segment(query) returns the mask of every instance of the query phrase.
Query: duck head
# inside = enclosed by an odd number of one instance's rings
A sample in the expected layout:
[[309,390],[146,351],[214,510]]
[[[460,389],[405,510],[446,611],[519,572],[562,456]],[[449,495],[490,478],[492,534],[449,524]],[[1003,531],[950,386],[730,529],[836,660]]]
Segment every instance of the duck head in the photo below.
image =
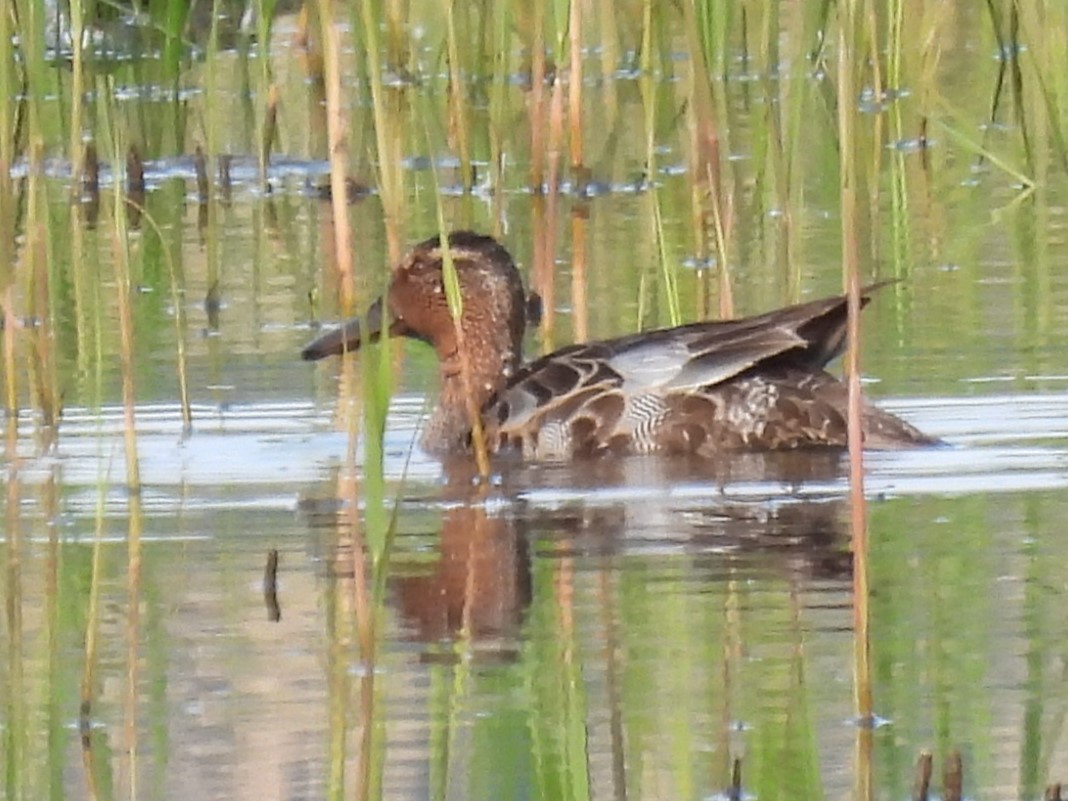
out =
[[[417,339],[431,345],[437,353],[441,380],[439,400],[424,433],[424,447],[433,451],[449,451],[465,446],[471,430],[466,401],[470,392],[480,409],[502,388],[520,365],[522,338],[527,325],[536,314],[536,300],[527,301],[520,277],[509,252],[491,237],[461,230],[448,235],[448,247],[458,280],[462,302],[459,333],[450,311],[444,285],[444,255],[440,237],[432,237],[416,245],[395,269],[386,295],[373,303],[362,321],[354,318],[316,339],[302,350],[302,359],[313,360],[357,350],[364,341],[374,341],[387,329],[390,336],[401,336]],[[466,357],[468,375],[465,383],[462,357]]]

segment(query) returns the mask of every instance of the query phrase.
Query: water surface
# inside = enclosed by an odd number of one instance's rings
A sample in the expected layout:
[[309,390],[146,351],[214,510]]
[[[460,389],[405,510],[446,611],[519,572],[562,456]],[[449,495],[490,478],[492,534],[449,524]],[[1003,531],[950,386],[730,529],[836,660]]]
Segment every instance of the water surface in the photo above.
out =
[[[19,283],[19,374],[10,377],[24,412],[9,424],[4,479],[4,666],[0,669],[5,797],[309,798],[349,794],[369,777],[387,798],[721,798],[739,758],[746,797],[841,798],[866,774],[855,745],[869,735],[874,797],[907,798],[918,753],[962,753],[970,798],[1040,798],[1044,784],[1068,780],[1065,728],[1068,472],[1068,290],[1062,175],[1034,153],[1035,191],[946,136],[917,149],[886,139],[879,180],[904,182],[907,202],[887,188],[862,259],[866,279],[898,277],[865,311],[863,365],[868,393],[947,445],[942,448],[868,455],[872,683],[878,727],[855,722],[853,583],[845,462],[835,455],[746,456],[708,463],[633,458],[616,463],[498,467],[488,486],[418,450],[418,433],[434,393],[433,355],[415,343],[395,351],[396,385],[385,430],[383,487],[366,472],[360,390],[345,390],[358,368],[299,362],[300,346],[339,316],[331,207],[314,188],[325,174],[324,142],[308,133],[308,86],[289,18],[279,19],[271,55],[284,91],[269,192],[260,186],[239,72],[257,59],[224,50],[209,85],[202,65],[190,66],[188,108],[219,116],[217,151],[234,153],[229,194],[200,202],[192,150],[151,137],[161,113],[150,92],[120,95],[146,145],[145,221],[131,233],[136,441],[142,490],[128,491],[112,222],[106,195],[95,219],[69,200],[69,168],[59,155],[45,169],[50,317],[34,310],[30,288]],[[655,172],[647,175],[641,87],[626,53],[611,80],[589,79],[587,155],[594,189],[563,189],[552,326],[531,335],[531,354],[573,341],[668,324],[671,312],[660,254],[675,278],[685,321],[716,313],[727,281],[738,315],[837,291],[841,284],[836,140],[822,100],[828,79],[797,50],[764,73],[735,52],[722,91],[724,161],[733,167],[736,227],[727,275],[694,243],[691,176],[681,117],[687,54],[672,55],[656,82],[662,113]],[[529,281],[545,198],[529,186],[529,128],[508,132],[503,184],[463,193],[453,183],[456,161],[440,119],[427,140],[424,108],[413,106],[405,148],[409,241],[434,232],[439,196],[449,225],[499,231]],[[961,9],[957,41],[948,44],[936,81],[978,138],[986,123],[998,61],[985,18]],[[389,272],[382,200],[374,190],[350,207],[360,306],[379,292]],[[793,188],[779,198],[764,111],[789,102],[788,90],[809,98]],[[50,342],[63,416],[54,430],[41,424],[39,342]],[[370,545],[390,530],[380,604],[374,605]],[[903,92],[869,114],[919,114],[920,92]],[[182,340],[193,425],[185,427],[179,403],[178,340]],[[525,125],[526,87],[509,77],[506,108]],[[987,140],[1014,155],[1019,131],[1007,122]],[[264,598],[264,569],[273,550],[279,558],[276,598]],[[446,78],[428,69],[420,91],[442,89]],[[479,142],[475,161],[489,174],[489,145]],[[489,125],[487,105],[474,103],[475,125]],[[365,640],[367,620],[376,621],[374,659]],[[353,112],[369,113],[369,101],[353,90]],[[602,51],[586,54],[591,76]],[[446,187],[435,193],[431,164]],[[139,564],[128,546],[139,535]]]

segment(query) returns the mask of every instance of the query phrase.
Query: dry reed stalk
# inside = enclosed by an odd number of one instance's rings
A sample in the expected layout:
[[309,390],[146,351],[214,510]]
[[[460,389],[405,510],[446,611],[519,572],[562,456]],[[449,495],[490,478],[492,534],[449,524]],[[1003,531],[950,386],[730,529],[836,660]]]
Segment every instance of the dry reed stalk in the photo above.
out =
[[542,192],[544,184],[545,160],[544,125],[546,113],[545,90],[547,71],[545,51],[545,41],[544,18],[546,11],[546,0],[537,0],[532,9],[534,30],[533,32],[531,73],[530,78],[529,118],[531,124],[530,177],[532,190],[536,193]]
[[549,353],[553,348],[553,334],[555,322],[555,275],[553,261],[553,247],[554,238],[547,224],[546,199],[540,195],[535,195],[531,200],[532,229],[532,286],[542,300],[542,311],[539,328],[542,353]]
[[410,0],[385,0],[385,12],[387,43],[387,55],[391,69],[399,75],[405,74],[408,68],[408,62],[410,54],[407,17],[410,4]]
[[299,12],[293,38],[294,45],[299,53],[303,54],[305,73],[313,84],[320,85],[324,82],[324,74],[323,53],[320,39],[317,34],[319,29],[318,20],[314,15],[317,7],[316,3],[303,3]]
[[588,180],[584,166],[584,147],[582,121],[583,74],[582,61],[582,0],[570,0],[568,36],[570,61],[567,78],[568,86],[568,111],[570,166],[574,191],[578,194],[582,193]]
[[585,342],[589,339],[587,285],[588,278],[587,269],[587,245],[588,211],[585,206],[576,206],[571,215],[571,268],[572,272],[571,291],[571,298],[574,342]]
[[543,248],[541,254],[543,261],[540,266],[543,285],[548,289],[555,281],[555,260],[560,196],[559,189],[564,136],[564,95],[563,82],[558,79],[553,82],[549,112],[549,119],[547,149],[547,194],[545,198],[545,211]]
[[346,177],[348,169],[347,124],[342,99],[342,75],[340,38],[331,0],[319,0],[318,4],[324,60],[329,155],[336,263],[340,281],[342,311],[346,315],[352,314],[355,297],[352,263],[352,240],[347,205]]
[[861,427],[860,348],[859,314],[861,310],[859,268],[857,175],[856,98],[854,69],[857,52],[856,0],[846,0],[838,6],[838,83],[837,92],[839,149],[842,258],[847,294],[847,341],[846,367],[849,396],[848,405],[848,439],[850,462],[850,499],[852,528],[854,621],[854,685],[856,713],[861,721],[870,722],[873,707],[871,683],[870,646],[868,538],[863,470],[863,436]]
[[[614,120],[618,110],[618,95],[616,75],[620,62],[620,41],[616,16],[620,10],[629,11],[628,7],[613,0],[595,0],[598,5],[600,48],[600,71],[603,88],[606,114],[608,120]],[[610,123],[607,127],[612,128]]]
[[71,57],[70,120],[70,134],[68,158],[71,164],[72,175],[78,180],[82,175],[85,150],[83,146],[85,81],[84,62],[84,5],[82,0],[70,0],[69,5]]

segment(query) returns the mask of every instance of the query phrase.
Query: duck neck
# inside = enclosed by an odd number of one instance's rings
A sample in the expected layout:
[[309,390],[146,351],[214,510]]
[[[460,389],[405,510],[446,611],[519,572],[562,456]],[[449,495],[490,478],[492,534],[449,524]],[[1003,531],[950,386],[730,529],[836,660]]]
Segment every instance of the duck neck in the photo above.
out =
[[519,347],[514,345],[502,351],[481,350],[469,344],[467,352],[479,354],[467,358],[465,366],[456,351],[441,360],[441,384],[438,402],[428,422],[423,441],[425,449],[435,452],[464,450],[469,447],[472,425],[471,412],[480,414],[489,401],[504,387],[520,364]]

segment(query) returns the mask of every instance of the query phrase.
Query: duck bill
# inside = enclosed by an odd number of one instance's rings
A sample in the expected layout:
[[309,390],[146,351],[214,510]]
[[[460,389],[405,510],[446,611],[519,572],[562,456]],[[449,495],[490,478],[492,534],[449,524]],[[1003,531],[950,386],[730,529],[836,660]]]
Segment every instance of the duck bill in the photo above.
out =
[[[353,318],[346,321],[339,326],[321,335],[306,346],[301,353],[302,359],[308,361],[318,360],[333,355],[340,355],[356,351],[366,342],[376,342],[382,334],[383,324],[382,300],[378,299],[370,306],[366,315],[362,318]],[[394,336],[407,334],[407,327],[398,321],[393,321],[389,326],[389,335]]]

